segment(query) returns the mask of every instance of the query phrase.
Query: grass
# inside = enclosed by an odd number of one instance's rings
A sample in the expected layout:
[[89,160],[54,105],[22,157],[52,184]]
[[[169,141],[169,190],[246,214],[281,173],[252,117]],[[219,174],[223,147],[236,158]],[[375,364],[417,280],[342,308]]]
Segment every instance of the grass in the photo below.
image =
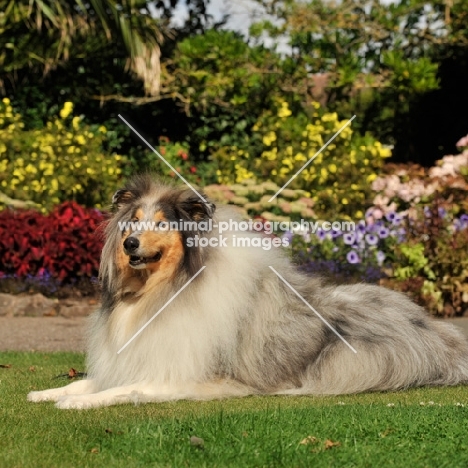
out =
[[[52,403],[35,404],[26,402],[26,394],[31,390],[48,388],[68,383],[66,379],[53,380],[54,376],[67,372],[69,368],[83,370],[83,355],[70,353],[0,353],[0,364],[11,364],[10,368],[0,368],[0,467],[61,467],[200,467],[377,467],[468,467],[468,441],[466,437],[466,422],[468,418],[468,387],[414,389],[404,392],[332,397],[258,397],[208,402],[175,402],[137,406],[127,405],[83,411],[57,410]],[[190,444],[191,435],[203,438],[203,447]],[[299,443],[310,436],[307,443]]]

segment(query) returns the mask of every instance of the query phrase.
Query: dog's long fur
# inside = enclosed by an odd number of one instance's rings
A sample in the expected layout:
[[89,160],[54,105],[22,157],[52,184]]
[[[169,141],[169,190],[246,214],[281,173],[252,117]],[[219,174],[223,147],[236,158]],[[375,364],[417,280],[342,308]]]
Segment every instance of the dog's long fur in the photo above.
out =
[[[186,238],[194,235],[218,237],[219,232],[120,232],[118,221],[143,220],[207,220],[213,217],[214,223],[237,217],[227,206],[215,209],[214,205],[202,202],[193,192],[156,182],[146,175],[135,178],[114,196],[114,213],[106,229],[106,240],[101,263],[103,302],[101,309],[91,317],[88,356],[88,378],[61,388],[29,393],[30,401],[56,400],[58,408],[87,408],[129,402],[161,401],[187,398],[205,399],[254,394],[336,394],[403,389],[411,386],[434,385],[455,385],[468,380],[468,345],[461,333],[451,326],[429,318],[425,312],[403,295],[377,286],[361,284],[336,286],[324,285],[321,280],[300,274],[278,248],[267,251],[257,247],[226,247],[214,248],[187,247]],[[207,267],[192,283],[164,309],[134,341],[118,355],[118,350],[203,266]],[[131,268],[123,243],[130,236],[136,237],[140,244],[136,256],[155,259],[140,269]],[[316,316],[269,267],[272,266],[356,350],[356,354]],[[261,234],[241,232],[242,236],[256,237]]]

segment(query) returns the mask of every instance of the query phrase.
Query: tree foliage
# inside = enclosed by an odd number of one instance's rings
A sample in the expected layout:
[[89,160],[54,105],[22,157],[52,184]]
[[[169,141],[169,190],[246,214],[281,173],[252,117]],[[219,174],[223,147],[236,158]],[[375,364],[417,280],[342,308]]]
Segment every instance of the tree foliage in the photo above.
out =
[[306,68],[310,73],[309,91],[330,108],[359,115],[357,123],[363,132],[370,131],[382,138],[388,143],[397,144],[404,142],[402,152],[408,151],[408,135],[404,134],[410,126],[408,118],[412,109],[419,103],[423,95],[437,89],[440,85],[439,65],[461,48],[466,56],[468,41],[467,15],[468,2],[464,0],[452,3],[446,2],[414,0],[402,0],[388,4],[377,0],[345,0],[341,2],[331,2],[323,0],[298,1],[294,0],[259,0],[272,19],[254,24],[250,32],[257,37],[268,36],[275,40],[286,37],[291,46],[298,65]]

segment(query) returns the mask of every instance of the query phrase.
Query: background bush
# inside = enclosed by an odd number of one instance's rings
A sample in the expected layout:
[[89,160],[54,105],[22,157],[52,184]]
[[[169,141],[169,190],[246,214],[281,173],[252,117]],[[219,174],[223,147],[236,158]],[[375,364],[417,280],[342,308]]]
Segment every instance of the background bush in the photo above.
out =
[[73,104],[67,101],[57,117],[47,123],[42,130],[25,130],[20,114],[14,114],[9,99],[5,98],[0,105],[0,189],[9,197],[22,200],[30,200],[49,210],[56,204],[69,200],[91,207],[100,207],[109,202],[121,178],[122,168],[127,162],[126,157],[105,151],[103,145],[107,129],[103,126],[83,124],[81,116],[72,116]]
[[16,212],[8,210],[0,211],[0,256],[2,260],[0,268],[0,278],[11,277],[19,278],[36,277],[50,277],[63,284],[75,282],[81,278],[97,277],[102,246],[102,240],[99,235],[99,228],[104,219],[102,213],[95,209],[86,209],[73,202],[65,202],[54,209],[50,214],[46,215],[33,211]]
[[[341,120],[337,114],[324,111],[318,103],[313,103],[308,114],[301,112],[293,113],[286,101],[279,101],[274,112],[266,111],[254,125],[252,136],[245,145],[222,148],[212,155],[219,168],[219,182],[224,183],[232,183],[250,179],[258,181],[270,180],[281,187],[314,156],[329,139],[346,124],[348,120]],[[319,216],[341,215],[356,216],[356,206],[365,207],[371,204],[371,184],[383,167],[384,159],[391,156],[390,150],[368,135],[360,136],[348,125],[287,187],[306,190],[315,202],[314,209]],[[363,216],[362,207],[361,212],[357,214],[359,218]]]

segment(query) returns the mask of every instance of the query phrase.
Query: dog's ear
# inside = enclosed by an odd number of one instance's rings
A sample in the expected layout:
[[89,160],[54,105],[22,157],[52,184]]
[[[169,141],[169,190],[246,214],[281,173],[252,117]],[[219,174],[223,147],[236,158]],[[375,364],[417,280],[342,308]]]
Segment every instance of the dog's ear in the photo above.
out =
[[184,194],[182,199],[178,205],[179,210],[187,217],[194,221],[203,221],[209,219],[211,219],[215,211],[216,207],[212,202],[210,202],[204,194],[201,194],[205,201],[195,194],[189,193]]
[[130,190],[126,189],[118,189],[114,194],[112,198],[112,204],[113,208],[118,209],[119,209],[124,205],[130,203],[136,198],[135,193]]

